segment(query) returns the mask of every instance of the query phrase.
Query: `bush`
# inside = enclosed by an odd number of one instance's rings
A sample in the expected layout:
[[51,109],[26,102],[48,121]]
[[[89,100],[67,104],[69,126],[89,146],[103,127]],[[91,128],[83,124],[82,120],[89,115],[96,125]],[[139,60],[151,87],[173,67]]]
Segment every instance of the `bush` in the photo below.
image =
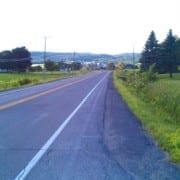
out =
[[145,77],[147,82],[153,82],[157,80],[157,74],[155,72],[155,64],[154,64],[150,66],[147,72],[145,72]]
[[40,81],[36,78],[35,78],[31,79],[31,80],[33,84],[36,84]]
[[[18,87],[19,85],[19,84],[18,80],[11,80],[9,84],[9,86],[15,88],[13,87]],[[8,85],[7,86],[8,88]]]
[[24,79],[20,79],[18,82],[21,86],[24,85],[30,84],[32,81],[31,79],[27,78],[22,78]]
[[[158,81],[154,81],[158,78],[154,78],[150,73],[139,73],[134,74],[134,76],[132,72],[123,72],[123,75],[126,75],[128,81],[124,81],[120,80],[119,72],[115,70],[114,75],[114,83],[123,98],[127,103],[138,118],[144,123],[146,128],[150,133],[157,141],[160,146],[166,151],[170,154],[170,159],[174,162],[180,163],[180,135],[179,137],[180,131],[180,89],[179,76],[178,74],[171,79],[170,78],[166,79],[167,74],[159,77]],[[137,93],[137,88],[141,89]]]
[[136,93],[143,92],[144,90],[144,89],[147,85],[148,84],[157,80],[157,75],[154,70],[155,68],[155,64],[151,65],[147,72],[132,71],[132,72],[125,71],[121,72],[120,76],[119,77],[124,80],[127,86],[129,86],[129,88],[133,91],[138,92]]

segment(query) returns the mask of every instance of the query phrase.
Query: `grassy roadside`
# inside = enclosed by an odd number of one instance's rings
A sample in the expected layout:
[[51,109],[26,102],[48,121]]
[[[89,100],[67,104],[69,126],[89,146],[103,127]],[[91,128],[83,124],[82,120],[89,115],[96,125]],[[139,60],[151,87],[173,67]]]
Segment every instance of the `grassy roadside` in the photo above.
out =
[[167,79],[166,76],[160,77],[159,80],[154,82],[147,85],[142,92],[134,92],[133,87],[128,86],[127,83],[120,79],[119,76],[120,75],[118,71],[114,71],[113,78],[115,86],[121,95],[133,112],[143,123],[144,127],[156,140],[159,146],[164,150],[170,154],[170,160],[179,164],[180,162],[180,118],[179,120],[180,114],[180,109],[179,111],[180,105],[180,84],[179,77],[176,77],[172,80]]
[[42,72],[23,73],[0,73],[0,91],[9,90],[9,89],[18,88],[24,86],[33,85],[47,82],[55,80],[67,78],[82,74],[86,73],[87,72],[77,71],[74,71],[66,73],[60,72],[46,72],[45,76],[43,76]]

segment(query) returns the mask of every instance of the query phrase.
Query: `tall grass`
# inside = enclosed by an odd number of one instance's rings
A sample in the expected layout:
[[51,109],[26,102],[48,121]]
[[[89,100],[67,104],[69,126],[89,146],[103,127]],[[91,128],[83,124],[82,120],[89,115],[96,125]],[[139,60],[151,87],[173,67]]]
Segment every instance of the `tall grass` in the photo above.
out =
[[54,80],[71,77],[75,75],[78,75],[82,73],[83,72],[78,71],[75,71],[66,73],[60,72],[46,72],[45,77],[42,72],[40,73],[36,72],[32,73],[0,73],[0,91],[6,90],[14,88],[21,87],[25,85],[32,85],[40,83],[48,82]]
[[176,123],[179,122],[180,124],[180,81],[178,80],[171,81],[173,80],[169,80],[163,81],[165,80],[159,80],[159,81],[152,83],[148,84],[145,89],[144,92],[145,96],[144,94],[145,100],[146,100],[153,105],[155,105],[160,111],[158,112],[164,112],[169,114],[172,118],[171,117],[172,122]]
[[[149,132],[157,141],[160,146],[166,151],[170,154],[170,159],[175,162],[180,163],[180,102],[180,83],[179,74],[174,75],[173,79],[169,79],[167,75],[156,75],[159,79],[155,81],[146,81],[147,77],[144,77],[148,74],[142,74],[137,72],[134,74],[127,72],[122,72],[114,71],[114,83],[116,87],[122,96],[134,113],[144,124],[146,128]],[[124,81],[120,78],[124,77]]]

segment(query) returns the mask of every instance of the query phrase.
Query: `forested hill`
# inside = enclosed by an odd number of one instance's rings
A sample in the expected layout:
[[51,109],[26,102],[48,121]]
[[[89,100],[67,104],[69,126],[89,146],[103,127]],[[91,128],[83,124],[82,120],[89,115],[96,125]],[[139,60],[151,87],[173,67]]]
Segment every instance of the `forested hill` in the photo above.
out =
[[[51,52],[47,52],[46,55],[46,59],[50,59],[54,61],[78,61],[82,62],[91,61],[98,61],[102,62],[107,61],[120,61],[126,63],[132,63],[133,58],[133,54],[131,53],[125,53],[116,55],[102,54],[84,53],[65,53]],[[39,63],[43,62],[43,58],[44,56],[43,52],[32,51],[31,54],[33,64],[34,63]],[[135,60],[135,62],[138,62],[140,57],[140,53],[136,53],[134,54]]]

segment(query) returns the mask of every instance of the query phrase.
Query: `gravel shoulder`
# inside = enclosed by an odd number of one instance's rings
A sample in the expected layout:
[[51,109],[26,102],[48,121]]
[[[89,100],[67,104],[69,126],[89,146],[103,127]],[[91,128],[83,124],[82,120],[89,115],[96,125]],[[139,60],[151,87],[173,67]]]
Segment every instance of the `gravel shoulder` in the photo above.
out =
[[104,142],[107,148],[114,158],[119,164],[129,174],[135,179],[168,179],[175,180],[180,178],[180,167],[168,162],[168,155],[159,148],[156,143],[144,129],[141,123],[134,115],[118,93],[114,87],[112,79],[110,79],[108,83],[106,95],[106,113],[104,123]]

